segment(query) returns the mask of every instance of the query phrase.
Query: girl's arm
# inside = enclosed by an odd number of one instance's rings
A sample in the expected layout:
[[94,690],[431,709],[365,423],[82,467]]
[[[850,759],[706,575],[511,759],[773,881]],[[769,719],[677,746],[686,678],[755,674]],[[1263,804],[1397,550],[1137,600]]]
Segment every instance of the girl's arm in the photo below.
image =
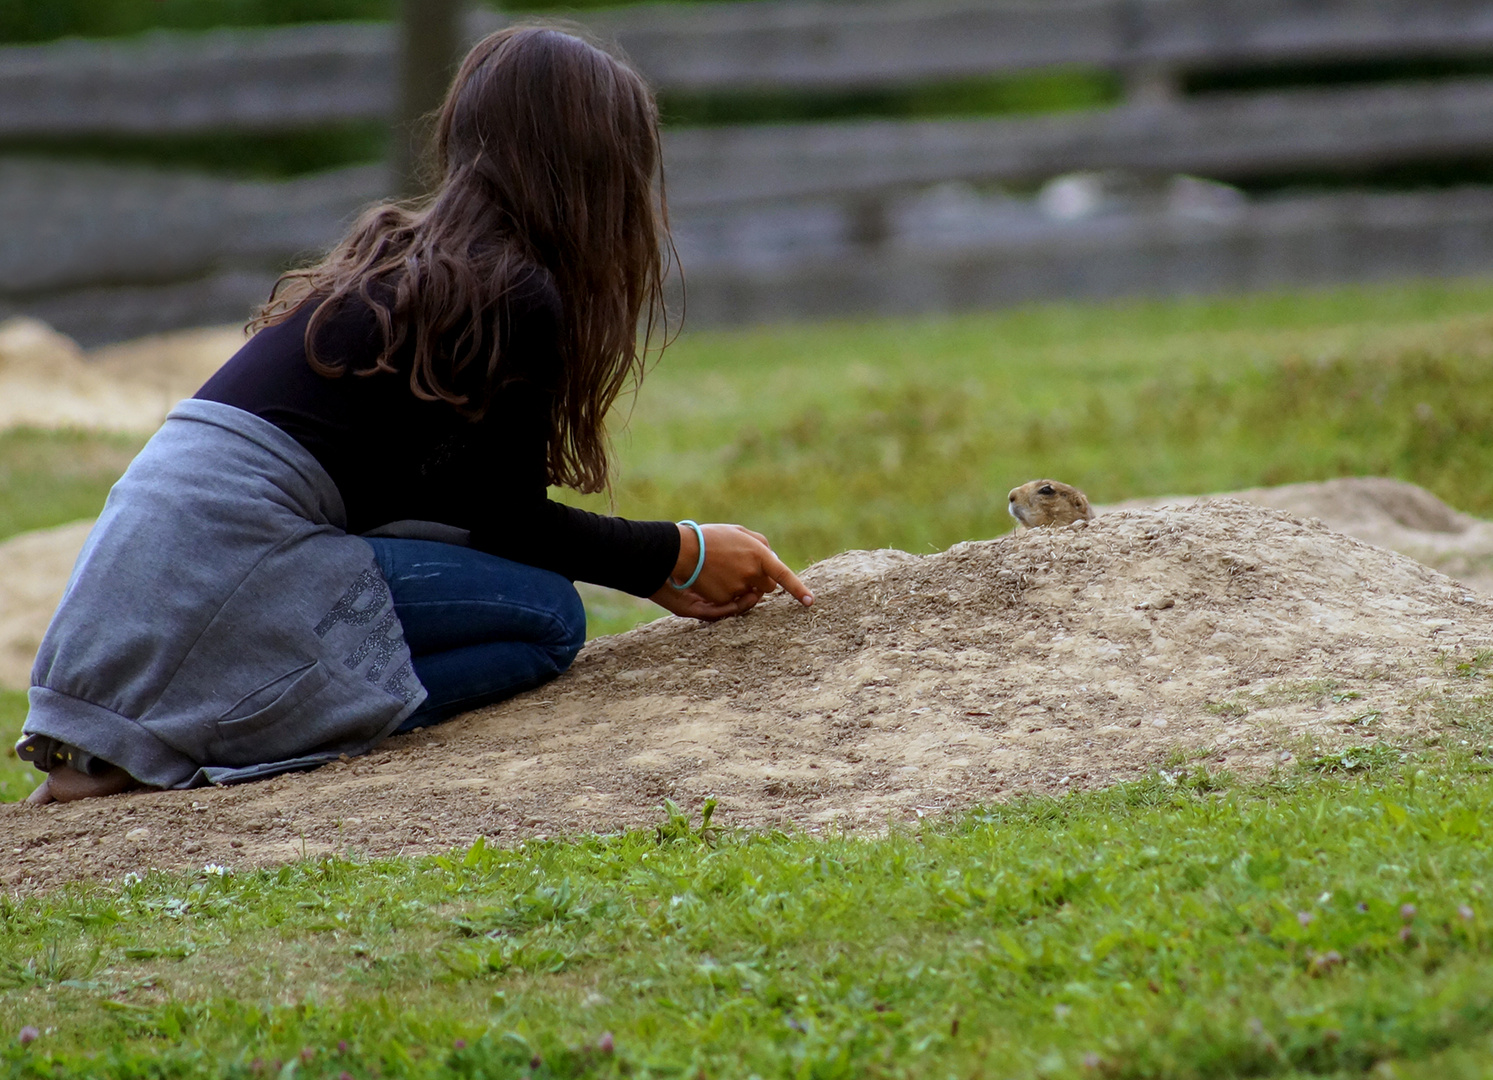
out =
[[483,475],[478,487],[488,495],[473,512],[472,540],[475,547],[570,576],[649,597],[670,612],[702,619],[717,619],[745,611],[781,585],[807,606],[813,598],[759,534],[733,524],[704,525],[706,556],[699,578],[683,591],[663,581],[672,569],[675,582],[689,580],[699,560],[699,544],[695,530],[666,521],[646,522],[596,515],[546,499],[547,452],[552,401],[546,387],[553,384],[559,361],[559,299],[541,289],[532,297],[515,294],[506,326],[509,370],[517,378],[500,389],[481,427],[486,442],[480,452],[457,456],[469,470]]

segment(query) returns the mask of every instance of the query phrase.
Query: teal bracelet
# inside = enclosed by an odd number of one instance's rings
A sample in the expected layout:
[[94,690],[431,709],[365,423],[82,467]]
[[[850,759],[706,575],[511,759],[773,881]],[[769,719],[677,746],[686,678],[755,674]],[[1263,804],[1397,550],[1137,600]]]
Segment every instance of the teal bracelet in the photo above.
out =
[[687,526],[695,532],[698,541],[699,553],[696,565],[693,572],[684,583],[675,583],[671,575],[668,580],[670,585],[677,590],[683,591],[688,589],[698,580],[705,563],[705,540],[701,526],[693,520],[686,519],[678,522],[678,526]]

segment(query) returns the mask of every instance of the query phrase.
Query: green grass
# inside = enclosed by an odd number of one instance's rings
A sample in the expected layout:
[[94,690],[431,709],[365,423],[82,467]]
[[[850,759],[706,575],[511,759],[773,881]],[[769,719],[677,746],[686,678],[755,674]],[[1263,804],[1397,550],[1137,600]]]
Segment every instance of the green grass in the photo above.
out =
[[25,691],[0,689],[0,802],[14,802],[25,798],[36,787],[43,775],[30,764],[21,761],[15,756],[14,746],[20,735],[27,708]]
[[739,93],[666,91],[659,96],[661,119],[665,125],[718,125],[823,121],[858,118],[919,118],[1037,113],[1116,105],[1121,96],[1119,80],[1111,73],[1078,69],[1058,69],[1029,73],[934,82],[915,86],[839,92],[763,91]]
[[[1493,782],[1477,759],[1425,759],[1366,781],[1298,771],[1255,786],[1184,769],[1104,792],[991,807],[881,838],[712,832],[676,813],[655,831],[459,850],[446,857],[370,862],[340,858],[248,873],[145,874],[143,879],[64,887],[45,897],[0,902],[0,1027],[10,1038],[0,1057],[10,1076],[921,1077],[1056,1077],[1354,1076],[1391,1061],[1394,1075],[1484,1075],[1493,1065],[1492,846],[1486,820]],[[13,1036],[27,1024],[44,1033],[25,1048]]]
[[381,162],[387,155],[390,137],[386,125],[374,122],[276,133],[227,132],[185,136],[38,136],[0,141],[0,155],[96,162],[223,174],[250,179],[280,180],[345,166]]
[[110,488],[145,440],[127,436],[102,436],[76,432],[47,432],[25,429],[0,432],[0,540],[20,532],[49,527],[97,515]]
[[398,0],[9,0],[0,7],[0,43],[40,42],[68,36],[109,37],[132,35],[156,29],[191,30],[312,22],[391,19],[398,13]]

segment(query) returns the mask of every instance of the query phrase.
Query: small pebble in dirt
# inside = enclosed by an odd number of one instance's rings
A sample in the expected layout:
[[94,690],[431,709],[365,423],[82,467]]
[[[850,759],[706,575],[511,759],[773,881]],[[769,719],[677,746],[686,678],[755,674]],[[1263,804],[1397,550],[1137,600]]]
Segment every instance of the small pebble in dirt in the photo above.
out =
[[137,827],[126,832],[125,839],[134,842],[139,842],[148,839],[150,835],[149,829],[144,827]]
[[21,1028],[18,1034],[18,1040],[20,1044],[24,1046],[29,1044],[40,1037],[40,1031],[34,1026],[28,1025]]

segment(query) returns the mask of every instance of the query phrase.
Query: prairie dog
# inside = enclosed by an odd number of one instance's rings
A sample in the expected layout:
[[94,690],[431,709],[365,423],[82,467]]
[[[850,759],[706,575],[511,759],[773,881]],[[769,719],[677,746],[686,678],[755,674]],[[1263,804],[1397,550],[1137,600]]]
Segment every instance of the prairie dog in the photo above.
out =
[[1090,521],[1093,515],[1086,496],[1075,487],[1050,479],[1037,479],[1011,489],[1008,498],[1008,511],[1022,527],[1034,527],[1067,525],[1079,520]]

